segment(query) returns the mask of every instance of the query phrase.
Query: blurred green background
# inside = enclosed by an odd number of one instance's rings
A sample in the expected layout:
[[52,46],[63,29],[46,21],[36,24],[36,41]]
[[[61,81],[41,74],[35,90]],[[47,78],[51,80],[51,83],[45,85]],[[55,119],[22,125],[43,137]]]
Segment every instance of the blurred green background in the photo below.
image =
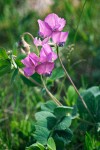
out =
[[[37,19],[44,19],[45,16],[50,13],[55,13],[67,20],[66,26],[64,30],[69,32],[69,36],[66,45],[61,52],[62,58],[65,65],[67,69],[75,83],[78,88],[86,88],[90,87],[94,85],[100,85],[100,32],[99,28],[100,26],[100,7],[99,0],[93,1],[95,0],[33,0],[0,0],[0,47],[4,47],[8,50],[20,50],[17,48],[17,44],[20,38],[20,35],[25,32],[29,32],[35,36],[39,35],[38,34],[38,28]],[[12,74],[8,74],[0,78],[0,150],[8,149],[11,150],[24,149],[28,142],[32,142],[30,138],[31,131],[33,130],[32,125],[34,118],[34,114],[39,108],[42,102],[44,102],[50,98],[46,94],[45,89],[44,91],[36,87],[34,87],[24,84],[20,76],[17,76],[13,84],[10,83],[11,75]],[[67,90],[69,85],[69,81],[65,78],[55,82],[51,85],[50,90],[60,99],[62,96],[62,101],[65,99]],[[32,44],[31,40],[28,41]],[[74,43],[74,49],[72,46]],[[60,88],[60,82],[62,86]]]

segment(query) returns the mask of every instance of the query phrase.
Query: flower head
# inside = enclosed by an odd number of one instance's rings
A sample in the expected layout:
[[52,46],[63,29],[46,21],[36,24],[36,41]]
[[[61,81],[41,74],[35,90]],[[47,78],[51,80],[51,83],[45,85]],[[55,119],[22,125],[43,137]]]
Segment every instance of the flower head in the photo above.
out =
[[55,43],[59,46],[63,46],[64,45],[66,41],[68,36],[68,32],[54,32],[52,35],[52,39],[54,43]]
[[66,23],[66,19],[65,21],[64,19],[57,16],[57,15],[53,13],[51,14],[50,14],[46,17],[44,21],[46,22],[44,23],[47,23],[49,27],[50,27],[52,31],[62,31]]
[[36,54],[32,53],[30,53],[26,58],[22,60],[22,62],[25,66],[23,70],[24,70],[25,77],[26,76],[30,76],[34,74],[36,72],[41,75],[43,74],[44,75],[50,75],[54,67],[54,60],[58,59],[57,58],[56,52],[55,54],[52,49],[48,44],[44,44],[42,48],[41,47],[40,56],[39,58]]
[[40,61],[41,63],[46,62],[52,62],[57,59],[57,54],[54,52],[53,51],[51,47],[47,44],[44,44],[41,49],[40,54]]
[[46,75],[50,75],[52,71],[54,68],[54,60],[58,59],[57,58],[57,54],[53,52],[52,48],[47,44],[44,44],[41,49],[40,54],[40,59],[39,60],[40,64],[38,66],[37,64],[36,71],[37,73],[41,75],[41,74]]
[[43,74],[44,75],[50,75],[52,71],[54,68],[54,62],[46,62],[39,64],[36,68],[36,72],[41,75]]
[[49,37],[48,37],[43,40],[42,41],[39,37],[39,39],[36,37],[35,36],[33,43],[34,41],[35,46],[41,46],[47,43],[48,43],[49,39]]
[[35,72],[35,68],[37,65],[39,61],[39,57],[34,53],[30,53],[27,57],[22,60],[22,63],[26,66],[23,68],[25,76],[30,76],[34,74]]
[[51,36],[53,32],[58,31],[62,31],[66,23],[66,21],[62,18],[58,17],[56,14],[52,13],[53,14],[49,14],[44,20],[45,21],[38,20],[39,26],[39,35],[44,38],[49,36],[50,37]]
[[38,19],[39,29],[39,36],[43,38],[49,37],[51,35],[52,31],[50,27],[45,21],[39,20]]

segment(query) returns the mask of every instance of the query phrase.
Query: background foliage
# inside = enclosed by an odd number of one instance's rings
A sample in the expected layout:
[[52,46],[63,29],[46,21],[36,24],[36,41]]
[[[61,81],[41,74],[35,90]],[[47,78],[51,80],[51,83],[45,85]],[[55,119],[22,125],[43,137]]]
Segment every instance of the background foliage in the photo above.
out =
[[[99,134],[100,128],[100,114],[99,110],[100,102],[99,98],[100,96],[100,91],[99,87],[100,83],[100,45],[99,38],[100,32],[99,28],[100,24],[100,12],[99,14],[100,7],[99,0],[96,1],[92,0],[63,0],[63,2],[60,0],[56,0],[52,1],[52,5],[42,10],[42,6],[47,5],[42,2],[40,8],[36,7],[36,2],[29,0],[22,1],[18,0],[0,0],[0,47],[5,47],[8,51],[12,50],[14,54],[15,53],[21,53],[17,46],[19,40],[22,33],[27,31],[37,36],[38,34],[38,30],[37,19],[43,19],[47,14],[52,12],[56,13],[67,20],[67,24],[65,30],[69,31],[69,37],[66,45],[61,52],[62,58],[65,65],[72,78],[76,85],[83,93],[84,97],[90,97],[85,100],[89,102],[89,106],[94,115],[95,113],[96,127],[92,127],[92,125],[88,125],[81,120],[73,120],[71,127],[74,134],[72,141],[67,147],[67,149],[72,150],[82,149],[85,150],[100,149],[100,138]],[[39,88],[35,86],[34,87],[32,83],[24,84],[28,81],[18,74],[15,78],[11,80],[13,72],[10,73],[3,76],[1,76],[5,71],[0,64],[0,149],[2,150],[6,149],[11,150],[23,150],[30,145],[34,143],[35,139],[33,138],[35,119],[35,113],[40,110],[41,104],[49,100],[50,100],[44,89]],[[84,119],[91,121],[85,110],[83,115],[81,103],[77,99],[77,95],[67,79],[65,78],[62,69],[58,76],[57,69],[50,78],[46,78],[46,82],[48,87],[55,96],[65,105],[71,106],[75,105],[76,110],[76,102],[78,103],[78,107],[80,116]],[[7,64],[2,64],[6,67],[10,67],[5,65],[11,65],[6,55],[5,54],[5,57]],[[31,45],[33,43],[27,36],[26,39]],[[95,87],[91,89],[90,86],[98,86],[97,88]],[[2,56],[0,52],[0,60]],[[93,103],[90,102],[93,98]],[[36,80],[40,83],[39,79]],[[33,51],[34,47],[31,47]],[[59,64],[57,61],[57,67]],[[89,88],[89,90],[85,90]]]

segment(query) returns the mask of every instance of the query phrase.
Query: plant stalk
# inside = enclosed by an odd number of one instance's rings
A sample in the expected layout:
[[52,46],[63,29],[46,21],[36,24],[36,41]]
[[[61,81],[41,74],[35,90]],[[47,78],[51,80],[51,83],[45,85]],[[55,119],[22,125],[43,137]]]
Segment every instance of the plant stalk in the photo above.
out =
[[24,74],[23,70],[19,69],[19,72],[25,77],[33,83],[40,87],[41,87],[43,86],[36,81],[30,77],[26,77]]
[[60,101],[56,99],[48,89],[46,86],[46,85],[41,75],[41,79],[45,89],[46,89],[46,91],[48,94],[52,99],[58,106],[62,106],[63,105],[59,102]]
[[[32,39],[34,42],[34,38],[32,34],[28,32],[25,32],[20,36],[23,37],[26,35],[29,35]],[[35,45],[38,56],[39,56],[39,51],[37,46]]]
[[80,99],[87,111],[94,122],[95,122],[95,121],[91,113],[86,104],[84,100],[80,94],[74,83],[71,78],[69,74],[63,64],[59,54],[58,45],[57,48],[57,52],[58,58],[63,69],[67,77],[73,86],[76,92],[80,98]]

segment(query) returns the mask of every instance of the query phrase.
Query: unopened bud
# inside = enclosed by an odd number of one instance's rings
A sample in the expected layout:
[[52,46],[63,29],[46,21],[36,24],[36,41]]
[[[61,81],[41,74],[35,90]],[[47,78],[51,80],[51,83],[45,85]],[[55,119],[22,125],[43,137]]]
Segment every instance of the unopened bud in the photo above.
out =
[[[23,37],[22,37],[20,42],[19,43],[19,47],[21,47],[21,52],[28,54],[30,53],[30,45],[25,41]],[[23,50],[23,51],[22,52],[22,50]]]

